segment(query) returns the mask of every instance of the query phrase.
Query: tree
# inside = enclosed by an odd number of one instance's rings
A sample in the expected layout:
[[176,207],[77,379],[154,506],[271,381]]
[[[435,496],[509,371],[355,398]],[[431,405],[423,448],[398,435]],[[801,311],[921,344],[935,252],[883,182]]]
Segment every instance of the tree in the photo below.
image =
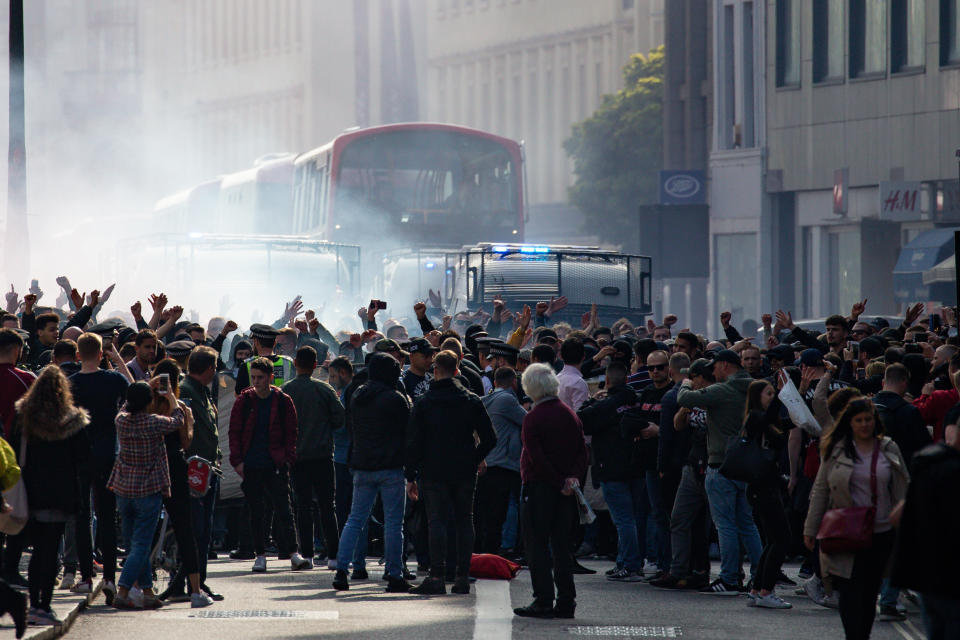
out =
[[575,182],[568,190],[569,201],[583,212],[586,219],[584,230],[613,242],[623,241],[625,229],[636,226],[637,205],[655,203],[658,195],[658,172],[662,165],[662,122],[664,51],[662,46],[647,55],[634,54],[623,69],[624,87],[615,94],[604,96],[601,105],[593,115],[573,126],[571,137],[564,142],[564,149],[574,161]]

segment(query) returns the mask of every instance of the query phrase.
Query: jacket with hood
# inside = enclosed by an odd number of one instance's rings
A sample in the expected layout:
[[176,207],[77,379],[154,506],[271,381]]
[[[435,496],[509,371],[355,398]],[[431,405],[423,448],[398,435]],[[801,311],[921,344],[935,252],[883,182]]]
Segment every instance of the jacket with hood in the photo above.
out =
[[25,462],[21,474],[27,494],[31,518],[43,519],[44,511],[51,520],[59,520],[61,516],[74,514],[78,511],[80,503],[80,478],[87,473],[90,454],[90,444],[86,430],[89,419],[87,411],[75,407],[70,413],[58,421],[49,421],[37,416],[29,417],[18,411],[10,444],[19,456],[21,440],[25,435],[27,439]]
[[948,489],[960,486],[960,451],[941,443],[927,447],[914,455],[911,470],[911,480],[907,489],[906,500],[900,525],[892,577],[894,585],[952,598],[960,598],[960,584],[956,580],[960,567],[960,511],[957,507],[955,491]]
[[628,386],[623,385],[609,389],[606,397],[600,400],[592,399],[587,401],[576,414],[582,422],[584,434],[592,436],[590,447],[593,467],[593,479],[600,482],[627,481],[640,475],[641,471],[633,462],[633,443],[622,436],[620,425],[623,411],[636,403],[636,392]]
[[406,475],[411,481],[417,477],[430,481],[464,481],[476,476],[478,466],[492,449],[497,440],[490,418],[479,396],[469,391],[455,378],[431,381],[429,390],[420,398],[411,411],[407,439],[407,452]]
[[[271,385],[271,407],[269,425],[269,455],[276,468],[282,468],[286,465],[293,465],[296,460],[297,434],[297,415],[295,406],[291,398],[277,387]],[[253,440],[257,422],[256,408],[259,399],[253,387],[249,387],[237,396],[231,412],[229,432],[230,465],[235,467],[244,462]]]
[[404,465],[407,426],[410,413],[410,402],[408,397],[397,389],[401,367],[392,356],[376,352],[370,359],[367,368],[369,379],[353,393],[350,400],[349,423],[351,431],[351,447],[347,462],[351,469],[365,471],[401,469]]
[[888,391],[882,391],[874,396],[874,402],[887,436],[893,439],[897,444],[905,461],[909,465],[915,453],[933,443],[925,422],[919,410],[896,393]]
[[729,439],[739,434],[742,428],[747,389],[754,379],[744,370],[740,369],[722,382],[713,384],[703,389],[695,390],[689,387],[686,380],[678,393],[678,403],[681,407],[692,408],[699,407],[706,410],[708,427],[707,436],[708,464],[714,466],[722,465]]

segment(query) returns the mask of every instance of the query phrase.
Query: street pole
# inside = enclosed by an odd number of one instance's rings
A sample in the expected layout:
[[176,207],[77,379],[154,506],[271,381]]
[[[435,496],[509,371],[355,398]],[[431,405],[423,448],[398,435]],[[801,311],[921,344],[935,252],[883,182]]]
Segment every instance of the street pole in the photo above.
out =
[[[960,231],[955,231],[954,236],[954,254],[955,276],[955,287],[956,295],[955,304],[957,309],[960,309]],[[960,192],[960,148],[954,152],[958,162],[958,192]]]
[[9,51],[9,137],[8,160],[8,200],[4,249],[6,273],[9,279],[23,286],[29,272],[29,242],[27,221],[24,76],[24,37],[23,0],[10,0]]

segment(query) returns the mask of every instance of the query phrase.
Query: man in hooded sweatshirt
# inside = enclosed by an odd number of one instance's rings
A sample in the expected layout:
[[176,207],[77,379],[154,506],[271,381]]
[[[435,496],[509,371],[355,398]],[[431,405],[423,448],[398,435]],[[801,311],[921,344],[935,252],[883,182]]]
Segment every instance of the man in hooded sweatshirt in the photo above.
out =
[[479,466],[496,443],[496,436],[490,418],[480,398],[463,387],[457,379],[459,358],[452,351],[441,351],[434,360],[434,376],[429,389],[418,401],[412,411],[408,430],[406,475],[408,496],[413,500],[419,499],[421,490],[425,503],[429,532],[430,577],[413,591],[420,594],[445,594],[447,527],[449,513],[454,512],[456,532],[456,579],[452,591],[459,594],[469,593],[469,565],[474,542],[473,504]]
[[385,353],[373,353],[368,364],[369,379],[352,394],[348,416],[348,427],[351,431],[351,447],[348,457],[348,465],[353,471],[354,492],[351,510],[340,537],[337,561],[338,569],[333,583],[334,589],[343,590],[350,589],[346,570],[352,558],[361,530],[368,519],[377,496],[381,498],[384,514],[384,527],[385,567],[388,580],[387,592],[406,592],[412,587],[403,577],[402,555],[403,545],[403,518],[405,506],[404,451],[410,408],[409,398],[397,388],[401,371],[400,362]]

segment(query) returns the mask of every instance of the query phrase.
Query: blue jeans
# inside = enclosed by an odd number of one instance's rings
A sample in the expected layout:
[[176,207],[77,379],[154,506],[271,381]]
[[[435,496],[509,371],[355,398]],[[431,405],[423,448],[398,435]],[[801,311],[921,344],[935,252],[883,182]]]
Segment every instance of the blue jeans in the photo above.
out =
[[[669,525],[669,512],[664,508],[662,496],[661,479],[657,471],[646,471],[646,486],[648,499],[650,507],[648,520],[652,525],[654,539],[652,547],[656,550],[655,555],[656,564],[661,571],[669,571],[671,560]],[[672,511],[672,504],[666,508]]]
[[152,571],[150,555],[152,543],[162,506],[162,496],[159,493],[138,498],[117,497],[118,509],[123,522],[129,522],[131,534],[131,546],[117,585],[129,589],[137,582],[142,590],[152,588]]
[[895,607],[898,603],[900,592],[900,588],[892,586],[891,582],[889,578],[884,578],[881,584],[879,603],[882,606],[888,606]]
[[605,481],[601,483],[602,493],[617,531],[618,541],[617,566],[637,573],[643,569],[644,548],[646,537],[646,512],[641,513],[641,505],[647,501],[645,482],[643,477],[625,481]]
[[746,495],[746,483],[733,481],[720,474],[717,468],[708,467],[705,480],[705,485],[712,517],[718,533],[721,561],[720,579],[728,585],[739,585],[740,554],[741,542],[746,549],[751,562],[751,578],[755,575],[756,570],[762,551],[762,545]]
[[[335,462],[335,508],[337,515],[337,520],[341,536],[350,512],[352,504],[353,488],[353,478],[351,472],[346,464]],[[368,523],[364,522],[363,527],[358,537],[358,541],[353,556],[353,568],[364,568],[368,544]],[[343,566],[344,571],[349,567]]]
[[507,514],[501,532],[501,547],[504,549],[515,549],[518,541],[518,524],[519,510],[518,503],[519,495],[512,492],[508,503]]
[[353,493],[351,510],[341,535],[337,559],[337,566],[345,570],[354,554],[361,531],[365,527],[378,494],[380,496],[384,512],[384,554],[386,575],[398,579],[402,578],[403,521],[406,495],[406,483],[402,468],[376,471],[353,470]]
[[946,640],[960,637],[960,599],[953,597],[929,593],[920,593],[924,626],[929,640]]

